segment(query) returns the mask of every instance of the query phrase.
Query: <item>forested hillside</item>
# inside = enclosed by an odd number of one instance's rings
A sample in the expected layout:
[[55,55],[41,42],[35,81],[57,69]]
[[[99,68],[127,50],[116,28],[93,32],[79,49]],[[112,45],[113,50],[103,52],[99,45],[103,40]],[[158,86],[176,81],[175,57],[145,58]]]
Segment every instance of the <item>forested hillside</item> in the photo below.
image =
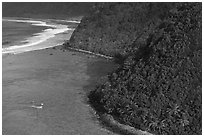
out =
[[[133,47],[137,47],[131,49],[126,58],[119,68],[114,72],[108,75],[108,80],[97,87],[97,89],[91,92],[89,98],[91,103],[95,108],[97,110],[103,113],[107,113],[112,115],[121,122],[142,130],[150,132],[154,134],[202,134],[202,28],[202,3],[178,3],[175,8],[170,11],[150,34],[145,40],[145,42],[140,44],[136,41],[129,46],[125,44],[122,46]],[[138,35],[134,34],[134,39],[137,40]]]
[[68,46],[88,50],[94,52],[103,54],[111,56],[114,56],[119,54],[126,55],[127,51],[127,46],[131,45],[134,41],[138,43],[142,44],[146,43],[145,39],[147,38],[149,34],[153,31],[156,25],[159,24],[162,19],[168,11],[170,9],[176,4],[172,3],[96,3],[91,10],[89,16],[85,16],[77,28],[74,32],[69,43],[65,46]]

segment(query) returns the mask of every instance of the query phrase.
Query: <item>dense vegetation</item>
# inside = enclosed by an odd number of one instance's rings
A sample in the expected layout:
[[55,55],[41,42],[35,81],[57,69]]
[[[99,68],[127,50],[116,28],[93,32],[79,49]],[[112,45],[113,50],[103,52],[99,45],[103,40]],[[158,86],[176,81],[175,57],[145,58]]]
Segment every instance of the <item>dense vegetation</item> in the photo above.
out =
[[[92,91],[89,96],[90,101],[97,110],[111,114],[121,122],[155,134],[202,134],[202,53],[202,13],[202,3],[180,3],[167,14],[155,29],[148,37],[144,43],[139,43],[135,40],[132,45],[126,46],[130,49],[127,56],[116,71],[108,75],[108,80],[102,84],[98,86],[96,90]],[[136,40],[138,33],[132,34]],[[103,46],[103,42],[97,46],[99,46]],[[118,33],[114,33],[118,38]],[[127,43],[123,43],[125,47]],[[100,32],[96,31],[97,35]],[[102,20],[104,23],[106,20]]]
[[96,3],[92,8],[89,16],[85,16],[82,20],[78,27],[74,32],[67,46],[88,50],[94,52],[103,54],[113,56],[120,54],[124,55],[128,52],[126,48],[128,45],[132,44],[133,41],[137,41],[137,43],[145,43],[145,40],[149,34],[153,31],[155,27],[162,19],[170,8],[174,7],[174,3]]

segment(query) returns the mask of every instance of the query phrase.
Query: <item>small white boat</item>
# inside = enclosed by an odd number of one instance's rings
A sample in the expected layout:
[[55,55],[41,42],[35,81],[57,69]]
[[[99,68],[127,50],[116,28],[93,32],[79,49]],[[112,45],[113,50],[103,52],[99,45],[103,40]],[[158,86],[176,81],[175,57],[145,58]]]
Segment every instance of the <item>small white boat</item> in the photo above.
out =
[[31,107],[34,108],[38,109],[42,109],[44,104],[42,103],[41,103],[38,105],[33,102],[35,101],[32,101],[32,103]]

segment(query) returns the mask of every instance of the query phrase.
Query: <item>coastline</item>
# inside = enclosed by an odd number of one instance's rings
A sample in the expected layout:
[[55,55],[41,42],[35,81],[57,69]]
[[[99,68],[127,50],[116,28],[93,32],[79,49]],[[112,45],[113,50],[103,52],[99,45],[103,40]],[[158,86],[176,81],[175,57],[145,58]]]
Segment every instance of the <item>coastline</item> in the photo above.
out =
[[[99,72],[98,71],[95,77],[94,74],[90,80],[91,82],[89,83],[95,83],[85,87],[85,91],[87,92],[87,101],[86,101],[92,108],[92,112],[95,116],[95,118],[99,121],[101,126],[107,129],[112,132],[124,135],[155,135],[149,132],[134,128],[134,127],[127,125],[121,123],[111,115],[106,113],[103,113],[97,110],[96,106],[95,105],[97,104],[94,104],[88,99],[91,95],[91,91],[94,90],[95,90],[96,86],[106,79],[108,72],[110,72],[114,70],[118,65],[113,63],[113,65],[109,65],[109,71],[105,70],[105,75],[99,76],[97,76],[101,73]],[[66,49],[77,52],[82,53],[89,55],[93,55],[97,57],[102,58],[109,60],[111,60],[114,58],[109,56],[108,56],[92,52],[80,49],[73,48],[69,47],[66,47]],[[90,67],[92,67],[96,66],[96,64],[91,64]],[[103,63],[100,63],[101,65],[97,64],[97,66],[101,67],[102,64]]]
[[[30,51],[35,50],[40,50],[46,48],[54,47],[54,46],[63,44],[65,40],[69,39],[70,38],[72,33],[74,30],[74,28],[69,28],[69,26],[70,25],[63,25],[59,23],[55,20],[55,22],[47,19],[41,19],[21,18],[13,18],[11,19],[7,18],[3,18],[3,20],[7,21],[16,22],[20,22],[27,23],[34,26],[47,27],[49,28],[44,29],[39,33],[35,33],[31,36],[26,38],[26,40],[20,42],[22,42],[23,43],[12,46],[7,47],[2,49],[2,53],[5,54],[9,53],[14,54]],[[63,36],[63,34],[65,34],[69,36],[67,37]],[[60,38],[60,36],[62,37],[64,38]],[[50,41],[52,41],[52,43],[49,42]],[[70,27],[74,27],[72,26],[70,26]],[[59,38],[54,38],[57,37]],[[48,45],[47,42],[49,43]]]
[[[102,126],[109,126],[104,128],[112,127],[112,129],[107,129],[116,133],[131,134],[150,134],[143,131],[137,130],[132,127],[125,125],[121,124],[117,121],[111,116],[106,114],[101,114],[103,115],[99,115],[100,125],[102,122]],[[92,57],[93,58],[97,58],[98,61],[98,57],[109,60],[111,60],[114,58],[109,56],[108,56],[80,49],[77,49],[68,47],[69,51],[64,52],[64,48],[63,51],[64,53],[71,52],[73,56],[74,55],[78,54],[80,57],[82,52],[86,54],[81,56],[88,56],[88,58]],[[19,56],[29,55],[30,57],[30,54],[36,54],[35,57],[38,53],[39,56],[39,52],[48,52],[52,51],[54,46],[55,51],[56,50],[60,50],[63,45],[63,43],[60,43],[60,44],[52,46],[46,46],[43,48],[39,48],[35,50],[39,50],[37,52],[34,50],[29,50],[24,52],[25,53],[20,52]],[[24,113],[23,115],[22,112],[18,112],[17,117],[24,117]],[[14,58],[12,57],[17,55],[9,55],[7,56],[2,57],[5,58]],[[104,74],[105,77],[108,71],[109,73],[111,69],[109,70],[105,70],[105,72],[101,72]],[[101,76],[94,76],[97,77],[94,81],[92,80],[92,82],[95,82],[95,80],[97,80],[101,78]],[[53,56],[53,53],[49,53],[49,55],[46,55],[43,53],[43,56]],[[47,42],[49,43],[41,43],[41,45],[48,45],[51,43]],[[38,116],[35,116],[31,121],[36,121],[33,119],[37,118],[38,120]],[[38,130],[39,130],[37,134],[43,132],[39,129],[35,129]],[[97,86],[94,83],[92,86],[88,87],[94,88],[93,85],[94,85]],[[23,59],[26,63],[27,57]],[[8,85],[3,82],[3,86]],[[4,129],[4,134],[8,134],[6,132]],[[96,110],[91,110],[95,113]],[[71,37],[71,34],[73,33],[70,33],[69,37]],[[28,118],[27,114],[25,114],[28,119],[30,118]],[[86,90],[87,94],[89,91]],[[14,114],[15,118],[16,116],[16,114]],[[11,62],[8,64],[12,64]],[[96,117],[98,116],[94,116],[92,117]],[[85,99],[87,96],[86,94]],[[96,68],[99,69],[101,68]],[[90,105],[92,104],[87,104]],[[90,108],[93,109],[95,108]],[[21,132],[23,131],[18,131]],[[27,52],[29,51],[29,53]],[[61,50],[60,52],[62,52]],[[54,63],[53,61],[52,63]],[[12,116],[13,117],[13,113]],[[29,121],[31,120],[27,120]],[[39,124],[38,122],[37,124]],[[28,132],[27,130],[26,132]],[[36,52],[33,52],[34,51]],[[72,52],[73,51],[75,52]],[[11,119],[12,121],[12,118]]]
[[[106,77],[107,73],[111,72],[117,65],[113,65],[113,63],[108,63],[106,66],[106,61],[103,60],[110,59],[103,56],[99,56],[88,52],[84,52],[80,50],[76,50],[72,51],[74,49],[68,50],[70,51],[65,51],[63,45],[61,45],[54,47],[40,50],[36,51],[32,51],[19,54],[17,54],[17,55],[26,57],[23,59],[29,60],[26,56],[32,54],[36,56],[37,54],[43,56],[43,58],[47,56],[54,58],[55,58],[59,61],[60,61],[58,57],[55,57],[55,52],[59,52],[63,54],[71,54],[71,56],[79,56],[81,60],[82,58],[90,61],[86,62],[91,65],[87,65],[92,69],[89,71],[85,72],[90,78],[87,79],[88,83],[83,86],[83,91],[85,92],[80,94],[83,96],[83,100],[80,102],[83,103],[83,107],[85,105],[89,107],[89,114],[92,118],[91,119],[96,122],[99,127],[104,129],[99,129],[101,130],[105,130],[105,132],[101,133],[100,134],[117,134],[144,135],[152,135],[151,133],[144,131],[139,130],[127,125],[122,124],[116,120],[111,115],[107,114],[99,114],[97,111],[88,100],[88,96],[90,92],[90,90],[95,88],[102,77]],[[12,58],[16,55],[7,55],[9,56],[5,56],[2,58]],[[32,121],[39,119],[36,115],[35,118],[32,118]],[[21,116],[23,114],[21,114],[17,114],[17,116],[23,117],[25,116]],[[41,130],[36,133],[42,134],[43,133]],[[4,129],[4,134],[8,134],[5,131]],[[5,84],[3,81],[3,88]],[[63,64],[64,62],[64,56],[63,58]],[[10,61],[8,64],[12,64]],[[13,60],[18,59],[17,57]],[[51,60],[52,63],[53,65],[53,60]],[[97,134],[99,134],[98,131],[97,130]],[[52,133],[50,134],[54,134],[56,133]],[[67,59],[69,58],[68,56]],[[99,61],[101,60],[102,62]],[[100,68],[102,67],[103,69]],[[106,69],[109,68],[111,69]],[[16,113],[15,116],[16,117]]]
[[16,17],[18,16],[14,17],[10,17],[6,16],[8,17],[4,17],[2,18],[9,19],[24,19],[28,20],[32,19],[39,20],[47,20],[54,21],[67,22],[76,23],[80,23],[83,16],[81,17],[74,17],[76,18],[72,17],[67,19],[62,18],[64,19],[60,19],[48,18],[36,18],[22,17]]
[[[7,16],[17,15],[18,16],[57,18],[54,22],[53,19],[40,19],[37,21],[31,19],[15,20],[10,20],[11,23],[6,22],[2,27],[2,33],[8,36],[2,44],[2,67],[2,134],[7,135],[68,135],[97,135],[107,135],[111,134],[128,135],[169,135],[173,134],[184,135],[198,135],[202,134],[202,31],[202,3],[148,3],[92,3],[89,8],[84,8],[90,11],[82,13],[85,16],[79,21],[66,21],[67,16],[75,16],[74,11],[81,12],[83,8],[77,8],[77,6],[62,3],[50,5],[45,4],[46,8],[42,8],[44,4],[35,5],[25,4],[25,8],[20,4],[15,4],[10,8],[3,6],[5,16],[7,11],[15,12]],[[36,33],[26,39],[26,27],[31,32],[34,25]],[[43,26],[48,28],[40,33],[36,32],[39,28],[36,26]],[[12,46],[11,42],[20,39],[21,44],[15,43]],[[7,26],[7,34],[3,26]],[[15,23],[11,21],[24,22],[22,23]],[[11,47],[5,49],[6,44]],[[25,21],[33,26],[26,25]],[[76,23],[69,26],[69,23]],[[60,25],[56,27],[55,23]],[[31,13],[25,12],[30,10]]]

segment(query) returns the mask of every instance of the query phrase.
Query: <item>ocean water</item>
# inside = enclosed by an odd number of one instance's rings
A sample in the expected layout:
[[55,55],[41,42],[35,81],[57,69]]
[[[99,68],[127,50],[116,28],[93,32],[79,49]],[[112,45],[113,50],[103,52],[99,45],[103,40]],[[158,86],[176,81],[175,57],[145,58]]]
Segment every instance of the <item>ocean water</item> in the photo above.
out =
[[17,22],[4,20],[2,22],[2,44],[3,48],[9,47],[10,46],[22,44],[22,41],[29,37],[30,37],[35,33],[39,33],[43,30],[48,28],[47,27],[41,26],[34,26],[28,23],[21,22]]
[[79,22],[76,22],[64,20],[56,21],[58,20],[47,20],[21,19],[10,19],[6,18],[5,20],[3,17],[2,22],[2,54],[8,54],[6,53],[15,54],[34,50],[38,50],[50,47],[56,46],[61,44],[66,40],[68,40],[72,33],[74,29],[73,26],[77,26],[72,24],[76,24]]

